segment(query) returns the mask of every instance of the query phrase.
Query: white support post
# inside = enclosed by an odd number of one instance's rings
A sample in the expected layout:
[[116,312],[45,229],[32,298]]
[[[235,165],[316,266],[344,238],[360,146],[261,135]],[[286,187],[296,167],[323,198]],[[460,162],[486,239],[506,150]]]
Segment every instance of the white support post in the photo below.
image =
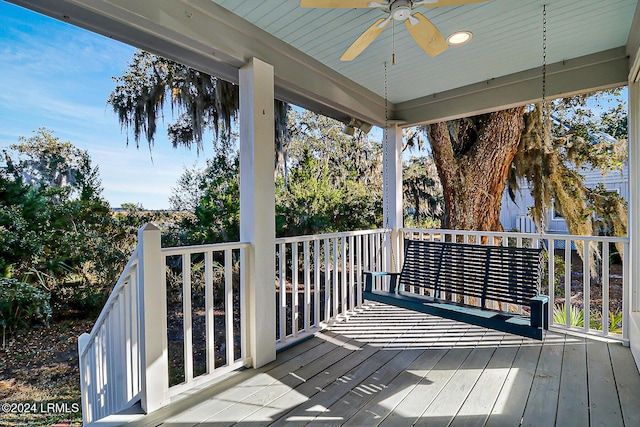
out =
[[249,62],[240,69],[239,77],[240,99],[240,241],[251,243],[246,272],[246,290],[248,306],[248,323],[247,327],[249,351],[253,367],[257,368],[275,359],[276,330],[275,325],[276,314],[275,287],[275,223],[274,156],[274,74],[272,66],[253,57]]
[[87,406],[89,401],[89,390],[87,390],[87,384],[89,380],[87,377],[85,367],[88,362],[82,360],[82,354],[90,342],[90,334],[84,333],[78,337],[79,372],[80,376],[80,386],[83,424],[88,424],[91,419],[90,408]]
[[392,229],[391,238],[392,248],[391,271],[399,271],[399,262],[402,255],[402,249],[399,243],[399,231],[403,226],[402,162],[402,149],[403,145],[402,136],[402,130],[399,125],[393,124],[384,130],[383,149],[383,227],[388,227]]
[[629,129],[629,207],[630,205],[628,227],[630,241],[628,259],[624,259],[625,270],[630,272],[629,284],[624,291],[631,294],[626,298],[623,309],[624,316],[623,321],[624,330],[628,335],[630,346],[637,366],[640,366],[640,54],[631,68],[628,87],[629,97],[629,113],[628,117]]
[[138,230],[138,244],[140,248],[139,273],[138,283],[141,287],[142,309],[140,315],[142,340],[141,344],[142,388],[142,408],[148,414],[168,404],[168,365],[167,332],[166,285],[163,279],[164,264],[161,251],[161,233],[159,228],[149,222]]

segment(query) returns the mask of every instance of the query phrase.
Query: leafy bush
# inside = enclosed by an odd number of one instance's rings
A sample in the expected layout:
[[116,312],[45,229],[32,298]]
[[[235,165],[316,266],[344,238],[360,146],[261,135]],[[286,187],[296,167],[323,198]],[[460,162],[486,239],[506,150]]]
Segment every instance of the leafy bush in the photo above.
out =
[[[569,308],[570,322],[570,326],[580,327],[584,326],[584,311],[575,306],[571,305]],[[554,322],[559,324],[566,325],[567,321],[567,311],[564,304],[554,305],[553,318]]]
[[[570,306],[570,326],[575,327],[584,327],[584,311],[575,306]],[[616,313],[609,313],[609,332],[620,334],[622,331],[622,321],[623,315],[621,311]],[[559,324],[566,325],[566,310],[564,304],[559,304],[554,306],[553,317],[554,322]],[[602,330],[602,319],[595,313],[591,313],[589,317],[590,329]]]
[[50,295],[46,292],[31,284],[11,278],[0,278],[0,326],[11,331],[31,324],[38,321],[47,325],[52,313],[50,303]]
[[[554,255],[554,289],[555,295],[562,295],[564,291],[565,262],[564,257]],[[548,269],[549,252],[545,250],[543,251],[542,276],[541,274],[542,281],[541,285],[543,292],[549,292],[548,279],[549,278]]]

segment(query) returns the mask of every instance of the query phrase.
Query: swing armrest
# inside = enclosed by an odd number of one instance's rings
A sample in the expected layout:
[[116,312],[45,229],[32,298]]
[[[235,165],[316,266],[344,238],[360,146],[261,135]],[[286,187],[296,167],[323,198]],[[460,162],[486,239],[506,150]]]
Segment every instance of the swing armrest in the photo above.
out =
[[372,292],[373,282],[373,277],[381,277],[390,276],[390,287],[389,292],[394,293],[396,292],[398,276],[399,277],[401,273],[393,272],[384,272],[368,271],[363,272],[365,283],[365,287],[364,292]]

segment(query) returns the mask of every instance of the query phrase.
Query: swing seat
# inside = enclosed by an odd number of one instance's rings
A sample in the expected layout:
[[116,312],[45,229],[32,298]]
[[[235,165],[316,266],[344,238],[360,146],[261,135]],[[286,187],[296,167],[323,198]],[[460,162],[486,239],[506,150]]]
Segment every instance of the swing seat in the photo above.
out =
[[[388,304],[539,340],[543,339],[544,331],[548,329],[548,296],[539,294],[542,266],[542,250],[535,248],[521,248],[429,241],[408,240],[401,273],[377,272],[364,272],[365,280],[364,299]],[[390,277],[388,290],[374,289],[375,278]]]

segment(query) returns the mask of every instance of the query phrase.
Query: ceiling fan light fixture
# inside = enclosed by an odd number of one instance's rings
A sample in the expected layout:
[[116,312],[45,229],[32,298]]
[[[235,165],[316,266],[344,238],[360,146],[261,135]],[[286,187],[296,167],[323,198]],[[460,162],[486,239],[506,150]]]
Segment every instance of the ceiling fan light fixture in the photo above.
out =
[[470,41],[473,35],[470,31],[457,31],[448,36],[446,40],[449,45],[459,45],[464,44]]

